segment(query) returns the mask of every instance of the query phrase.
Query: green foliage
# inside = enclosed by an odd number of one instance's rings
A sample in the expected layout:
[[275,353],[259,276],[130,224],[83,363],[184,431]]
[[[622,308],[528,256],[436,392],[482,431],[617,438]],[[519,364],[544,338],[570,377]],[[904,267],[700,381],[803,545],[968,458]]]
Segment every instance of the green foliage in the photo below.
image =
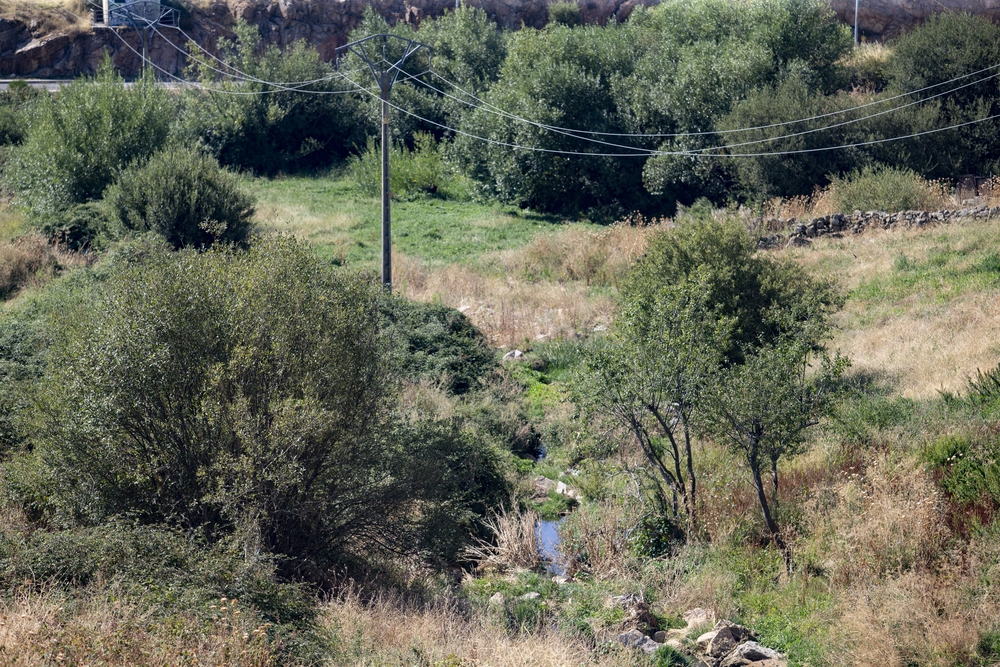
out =
[[30,85],[22,79],[16,79],[8,85],[7,90],[0,95],[0,146],[16,145],[22,143],[28,131],[30,113],[33,106],[44,94]]
[[905,423],[914,415],[915,403],[908,398],[888,396],[888,388],[860,386],[845,390],[833,408],[831,428],[847,445],[865,447],[874,443],[879,433]]
[[938,205],[942,197],[940,187],[928,182],[910,169],[899,169],[883,166],[870,166],[852,171],[843,178],[835,177],[831,179],[830,196],[836,210],[849,214],[855,210],[895,212],[910,210],[931,210]]
[[1000,397],[1000,365],[983,372],[978,368],[975,377],[969,378],[967,385],[968,396],[970,401],[977,404],[991,404],[996,402]]
[[694,280],[704,286],[706,304],[710,304],[715,316],[732,320],[732,330],[723,354],[728,361],[739,362],[747,349],[791,335],[804,337],[811,345],[817,345],[825,336],[828,329],[827,316],[842,305],[842,298],[831,283],[814,278],[795,264],[757,253],[755,241],[739,221],[720,222],[696,219],[681,225],[673,231],[660,233],[651,242],[646,254],[635,266],[623,291],[628,300],[649,301],[664,287]]
[[576,2],[555,2],[548,5],[548,14],[550,22],[570,27],[578,26],[582,23],[580,7]]
[[64,245],[73,250],[80,250],[102,246],[113,237],[113,225],[109,219],[109,212],[103,201],[94,201],[75,205],[39,220],[36,224],[40,231],[52,242]]
[[[918,28],[900,37],[893,45],[893,52],[887,66],[891,92],[896,93],[925,88],[995,66],[1000,60],[1000,28],[985,18],[957,13],[940,13],[931,17]],[[931,178],[949,178],[968,173],[984,174],[997,169],[997,146],[1000,139],[1000,130],[990,123],[979,123],[943,133],[921,143],[930,144],[935,148],[934,159],[923,162],[911,159],[906,164]],[[986,77],[972,85],[974,79],[929,89],[915,95],[924,98],[949,90],[955,90],[939,102],[931,104],[937,114],[933,125],[940,127],[961,123],[1000,113],[1000,85],[996,78]]]
[[106,188],[130,165],[146,160],[165,143],[175,113],[171,96],[148,73],[126,88],[109,60],[105,60],[94,79],[79,79],[53,97],[44,96],[33,109],[27,135],[23,143],[14,153],[6,171],[7,183],[16,195],[18,204],[26,208],[34,219],[45,222],[73,206],[100,198]]
[[550,521],[557,520],[570,512],[577,503],[573,498],[557,493],[554,491],[550,491],[545,499],[542,503],[535,504],[534,509],[541,519]]
[[654,658],[655,662],[653,664],[657,667],[688,667],[694,664],[691,658],[685,654],[669,646],[663,646],[655,651]]
[[114,582],[125,595],[141,596],[158,603],[163,611],[178,610],[207,614],[211,603],[218,603],[221,596],[241,601],[243,611],[256,612],[261,620],[277,624],[306,625],[315,617],[317,610],[315,595],[307,586],[280,583],[276,580],[273,559],[264,554],[250,557],[223,544],[211,548],[196,536],[161,527],[113,522],[97,528],[49,531],[6,531],[0,535],[0,558],[4,564],[1,576],[8,589],[30,579],[52,585],[83,587],[99,581]]
[[956,502],[965,506],[987,503],[993,507],[1000,506],[1000,464],[997,459],[1000,454],[1000,442],[975,440],[961,435],[946,435],[927,445],[923,453],[923,458],[937,474],[939,486]]
[[172,247],[204,247],[216,242],[243,243],[250,232],[254,210],[254,199],[235,174],[219,167],[215,159],[197,149],[170,147],[156,154],[145,164],[134,165],[123,173],[116,184],[108,190],[105,197],[108,210],[119,226],[128,233],[154,232],[163,236]]
[[496,357],[481,332],[473,326],[462,313],[446,306],[420,303],[396,297],[388,296],[383,298],[381,305],[382,313],[387,323],[387,333],[398,340],[399,364],[405,376],[412,381],[438,384],[454,394],[463,394],[480,386],[484,377],[496,368]]
[[630,549],[635,556],[642,558],[659,558],[670,555],[678,545],[684,541],[685,537],[683,529],[674,520],[666,516],[647,516],[639,524],[630,536]]
[[[393,145],[390,150],[390,192],[394,199],[409,200],[422,196],[435,195],[449,199],[464,199],[464,194],[461,176],[452,172],[443,159],[442,148],[435,141],[432,135],[425,133],[417,133],[414,138],[414,150],[409,150],[402,144]],[[381,162],[381,147],[375,143],[374,138],[369,137],[365,149],[359,154],[348,158],[348,170],[361,192],[370,197],[380,196],[382,187]]]
[[[326,166],[336,157],[344,156],[363,136],[358,106],[352,95],[338,94],[353,87],[335,78],[332,67],[320,59],[318,51],[299,41],[282,50],[272,46],[265,48],[260,44],[258,28],[241,22],[235,27],[235,41],[219,40],[219,54],[228,65],[211,65],[224,71],[239,70],[248,78],[235,81],[212,70],[209,64],[192,62],[189,74],[215,90],[191,89],[187,91],[180,133],[185,142],[199,142],[224,165],[270,175],[285,171]],[[261,82],[308,82],[283,89],[276,89]]]
[[321,578],[329,565],[367,557],[385,548],[449,557],[494,499],[506,492],[496,456],[450,424],[400,423],[392,418],[396,373],[380,322],[378,293],[370,284],[327,268],[296,242],[278,237],[243,253],[230,249],[172,254],[154,251],[137,261],[119,261],[88,313],[64,324],[36,400],[34,450],[11,463],[11,482],[31,510],[57,524],[99,524],[120,515],[202,531],[211,539],[229,538],[246,549],[289,556],[279,564],[283,572]]

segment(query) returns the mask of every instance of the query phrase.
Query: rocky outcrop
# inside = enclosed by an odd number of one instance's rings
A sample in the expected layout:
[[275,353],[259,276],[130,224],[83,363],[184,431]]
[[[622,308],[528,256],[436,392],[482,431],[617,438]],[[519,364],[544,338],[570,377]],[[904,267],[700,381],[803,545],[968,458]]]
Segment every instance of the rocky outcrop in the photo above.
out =
[[[857,15],[860,32],[870,39],[891,39],[925,21],[933,15],[940,13],[958,13],[965,12],[985,17],[995,22],[1000,21],[1000,3],[996,0],[865,0],[857,3],[858,9]],[[830,0],[830,4],[840,21],[854,26],[856,4],[854,0]]]
[[[201,45],[212,51],[219,37],[232,37],[232,28],[239,19],[257,25],[265,43],[282,47],[303,39],[317,48],[324,60],[333,60],[337,48],[345,43],[351,30],[358,25],[369,5],[391,23],[402,22],[417,25],[425,18],[439,16],[455,7],[455,0],[215,0],[203,8],[196,8],[182,23],[182,28]],[[88,25],[76,24],[72,31],[48,33],[28,22],[12,19],[0,19],[0,77],[71,77],[95,72],[105,52],[111,53],[116,66],[126,75],[134,75],[141,70],[141,60],[132,49],[140,51],[139,36],[132,30],[93,29]],[[548,22],[548,0],[465,0],[466,5],[480,8],[501,27],[515,29],[521,26],[541,27]],[[637,6],[657,4],[660,0],[580,0],[581,16],[586,23],[604,24],[611,20],[624,21]],[[179,48],[188,41],[176,30],[166,28],[151,41],[150,58],[161,69],[178,76],[187,62]]]
[[[683,615],[687,627],[666,631],[657,631],[650,636],[650,626],[636,623],[618,635],[618,641],[623,645],[651,655],[664,646],[692,655],[704,667],[787,667],[787,660],[782,654],[757,642],[752,632],[746,627],[724,620],[718,621],[711,630],[700,635],[692,642],[692,635],[714,622],[715,616],[709,609],[691,609]],[[642,601],[635,596],[621,596],[611,601],[626,600],[633,605]]]
[[767,218],[751,223],[759,228],[788,230],[764,234],[758,243],[762,249],[781,247],[793,247],[809,245],[814,237],[860,234],[872,229],[919,228],[930,225],[981,219],[1000,218],[1000,208],[982,204],[954,210],[948,209],[933,212],[921,211],[907,211],[892,213],[873,211],[856,211],[850,215],[836,214],[804,220],[776,218]]

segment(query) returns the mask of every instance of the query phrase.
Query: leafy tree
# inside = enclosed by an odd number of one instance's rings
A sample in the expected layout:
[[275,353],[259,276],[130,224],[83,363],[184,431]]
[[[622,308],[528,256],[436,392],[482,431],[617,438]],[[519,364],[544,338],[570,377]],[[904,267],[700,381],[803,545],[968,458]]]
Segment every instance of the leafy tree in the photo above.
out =
[[[823,357],[820,371],[811,378],[807,373],[807,362],[811,346],[803,340],[788,339],[765,345],[748,354],[744,363],[725,369],[704,393],[705,411],[703,419],[708,431],[717,437],[745,462],[750,471],[765,524],[775,544],[784,554],[787,569],[791,567],[791,554],[771,510],[778,497],[778,463],[781,458],[791,456],[801,451],[805,431],[816,424],[828,410],[832,384],[846,366],[846,359]],[[763,477],[769,465],[772,478],[772,500],[769,504]]]
[[[226,65],[209,61],[206,56],[191,63],[190,75],[206,84],[208,89],[191,89],[186,94],[181,133],[185,140],[200,142],[221,164],[269,175],[284,171],[327,166],[334,158],[343,156],[364,138],[357,100],[347,93],[354,86],[339,79],[329,64],[322,61],[317,51],[302,42],[296,42],[282,51],[275,47],[261,48],[257,27],[240,22],[235,28],[234,41],[220,40],[219,49]],[[260,81],[297,83],[283,88],[268,85]]]
[[106,192],[107,209],[121,228],[130,232],[142,233],[152,231],[162,235],[173,248],[188,246],[205,247],[217,241],[240,243],[246,239],[251,227],[255,200],[243,186],[238,176],[220,167],[214,158],[195,148],[171,147],[153,156],[147,163],[135,165],[124,172],[118,182]]
[[673,494],[673,515],[678,516],[677,497],[682,497],[690,536],[697,533],[697,490],[692,449],[693,430],[704,386],[721,362],[730,323],[726,318],[717,318],[713,312],[707,275],[697,273],[687,279],[665,284],[653,294],[641,293],[628,300],[617,321],[617,328],[607,344],[602,346],[587,363],[588,383],[584,391],[591,408],[628,434],[651,466],[658,481],[657,496],[664,511],[669,507],[663,487]]
[[261,551],[285,556],[282,572],[322,579],[327,567],[366,558],[373,553],[420,553],[447,558],[475,526],[476,517],[506,492],[497,456],[447,423],[411,422],[394,418],[397,372],[379,314],[379,290],[365,280],[335,270],[314,258],[303,244],[278,237],[243,252],[227,247],[202,252],[151,252],[118,262],[86,317],[65,324],[50,354],[47,371],[36,393],[34,450],[26,455],[43,473],[24,482],[26,501],[56,524],[99,524],[118,516],[200,532],[213,542],[227,538],[251,553]]
[[757,251],[756,242],[741,222],[734,220],[719,222],[708,218],[686,221],[673,230],[661,233],[652,240],[644,257],[637,262],[623,290],[628,300],[652,300],[665,285],[680,284],[695,278],[704,283],[708,301],[716,316],[732,320],[732,330],[723,352],[723,362],[739,363],[747,350],[794,335],[817,346],[828,330],[827,316],[842,304],[842,298],[831,283],[815,279],[797,265]]
[[170,96],[148,72],[128,87],[115,72],[109,59],[105,59],[94,79],[80,79],[54,96],[44,96],[33,110],[27,135],[22,145],[14,152],[6,173],[8,184],[16,195],[18,203],[27,208],[34,220],[45,221],[76,205],[100,198],[104,191],[129,165],[146,160],[165,143],[175,113]]

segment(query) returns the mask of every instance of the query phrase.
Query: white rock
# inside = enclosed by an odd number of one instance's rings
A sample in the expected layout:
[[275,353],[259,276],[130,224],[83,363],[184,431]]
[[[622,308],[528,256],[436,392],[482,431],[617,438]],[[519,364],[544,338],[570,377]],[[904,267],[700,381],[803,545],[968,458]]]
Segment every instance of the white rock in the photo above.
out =
[[502,593],[498,592],[491,596],[488,602],[490,606],[502,606],[505,601],[505,597]]
[[527,593],[520,596],[518,599],[528,601],[535,600],[541,597],[540,593],[536,592],[537,591],[533,591]]

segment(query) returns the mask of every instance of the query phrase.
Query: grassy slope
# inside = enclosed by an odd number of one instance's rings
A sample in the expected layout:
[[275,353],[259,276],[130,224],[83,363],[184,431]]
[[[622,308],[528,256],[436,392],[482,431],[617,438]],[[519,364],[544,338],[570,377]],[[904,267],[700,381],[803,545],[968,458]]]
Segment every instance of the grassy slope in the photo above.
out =
[[[937,389],[963,389],[965,376],[997,363],[1000,223],[977,221],[917,231],[875,232],[864,236],[822,240],[786,254],[821,275],[837,277],[849,295],[833,344],[855,360],[854,373],[882,378],[881,390],[850,407],[865,426],[854,447],[842,431],[818,433],[814,450],[782,467],[785,493],[779,518],[790,530],[803,568],[791,581],[782,576],[780,557],[762,544],[757,512],[743,472],[709,444],[698,445],[703,518],[712,542],[684,547],[673,559],[634,566],[621,548],[622,508],[611,502],[626,479],[586,465],[578,477],[565,473],[581,453],[567,440],[532,472],[561,478],[595,496],[608,492],[609,501],[585,503],[572,530],[605,552],[603,570],[565,588],[531,573],[490,575],[460,587],[468,606],[456,605],[448,593],[427,607],[386,598],[371,606],[354,597],[325,605],[322,622],[336,664],[646,665],[642,658],[603,643],[597,656],[586,647],[613,633],[622,613],[605,605],[607,596],[640,591],[663,620],[699,605],[755,627],[764,643],[790,652],[793,665],[930,665],[944,667],[993,664],[976,647],[991,636],[1000,606],[993,584],[1000,570],[993,533],[954,529],[957,506],[945,500],[920,458],[922,449],[941,434],[989,429],[989,419],[947,405],[937,397]],[[613,228],[602,231],[482,205],[437,201],[394,204],[398,284],[408,295],[461,307],[499,344],[526,344],[551,364],[543,373],[520,367],[515,375],[528,387],[525,401],[543,431],[555,433],[573,423],[565,370],[581,361],[572,344],[550,341],[586,332],[613,316],[615,283],[644,245],[649,229]],[[346,183],[332,179],[291,178],[256,182],[262,226],[310,238],[328,258],[375,269],[378,255],[378,202],[358,196]],[[60,622],[76,625],[81,655],[97,656],[110,636],[83,628],[115,613],[98,605]],[[40,617],[63,602],[53,595],[11,600],[2,611]],[[166,636],[134,636],[154,652],[169,656],[192,649]],[[225,633],[204,629],[196,641],[206,657],[224,646]],[[31,638],[11,628],[0,643],[14,650]],[[20,223],[0,220],[0,237],[14,235]],[[124,651],[103,664],[129,664],[137,655]],[[502,610],[488,604],[496,591],[508,596]],[[22,664],[41,664],[52,656],[26,654]],[[543,596],[524,604],[512,598],[533,590]],[[267,656],[254,656],[241,664],[267,664]]]
[[[261,201],[257,217],[264,229],[289,232],[304,237],[317,245],[323,255],[345,263],[377,266],[380,249],[380,201],[361,195],[346,179],[287,177],[274,180],[259,179],[253,182],[253,188]],[[391,208],[394,252],[435,264],[454,262],[471,263],[484,254],[524,245],[537,233],[555,228],[560,223],[558,219],[506,207],[433,199],[422,199],[409,202],[393,202]]]

